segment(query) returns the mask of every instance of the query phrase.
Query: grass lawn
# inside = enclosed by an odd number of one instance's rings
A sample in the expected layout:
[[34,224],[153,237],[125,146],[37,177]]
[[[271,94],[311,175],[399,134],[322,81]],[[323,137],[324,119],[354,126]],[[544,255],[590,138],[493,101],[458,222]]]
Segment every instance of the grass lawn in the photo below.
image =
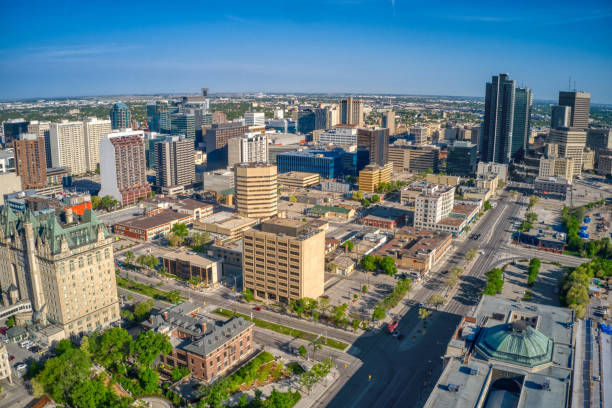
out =
[[[231,317],[238,316],[254,322],[256,326],[271,330],[283,334],[309,341],[319,337],[318,335],[312,333],[299,330],[280,325],[256,318],[251,319],[249,316],[239,313],[235,313],[225,309],[218,308],[213,313],[226,317]],[[334,339],[327,338],[327,343],[322,343],[324,345],[341,350],[345,350],[348,346],[348,344]]]
[[[123,288],[151,297],[155,299],[166,301],[172,303],[171,299],[170,292],[165,291],[155,288],[149,286],[116,276],[117,285]],[[179,295],[179,302],[187,299]]]

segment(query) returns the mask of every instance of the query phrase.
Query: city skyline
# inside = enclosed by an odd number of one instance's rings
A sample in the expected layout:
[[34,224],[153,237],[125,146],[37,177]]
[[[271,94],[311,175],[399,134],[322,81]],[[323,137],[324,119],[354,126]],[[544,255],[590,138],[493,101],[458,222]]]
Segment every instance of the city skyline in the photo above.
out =
[[347,0],[330,0],[296,4],[268,2],[262,6],[239,1],[229,4],[187,4],[185,8],[159,13],[157,6],[141,7],[141,3],[127,4],[122,15],[112,15],[103,5],[66,2],[60,7],[29,3],[27,11],[23,5],[7,4],[7,14],[21,15],[27,12],[31,23],[24,27],[17,19],[7,19],[0,45],[0,99],[98,95],[173,93],[193,89],[193,84],[205,82],[215,92],[237,92],[372,93],[422,95],[484,96],[483,79],[505,71],[517,80],[517,87],[531,87],[535,100],[555,100],[558,91],[573,87],[591,92],[593,103],[612,103],[612,82],[608,74],[611,61],[612,8],[604,1],[590,1],[583,9],[589,12],[576,12],[569,3],[541,2],[537,6],[514,4],[502,11],[488,8],[483,2],[459,6],[449,3],[434,6],[412,4],[398,0],[386,2]]

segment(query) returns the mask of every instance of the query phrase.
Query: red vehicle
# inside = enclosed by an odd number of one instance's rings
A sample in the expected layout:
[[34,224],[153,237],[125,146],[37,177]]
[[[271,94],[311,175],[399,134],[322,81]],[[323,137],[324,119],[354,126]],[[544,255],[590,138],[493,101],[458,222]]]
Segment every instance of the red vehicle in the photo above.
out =
[[0,329],[0,333],[4,335],[8,329],[7,327],[1,327]]
[[15,359],[15,356],[14,355],[10,355],[9,357],[9,361],[11,361]]
[[252,309],[256,311],[261,311],[261,307],[257,306]]
[[393,333],[398,327],[399,323],[398,321],[393,321],[392,323],[388,324],[387,329],[389,333]]

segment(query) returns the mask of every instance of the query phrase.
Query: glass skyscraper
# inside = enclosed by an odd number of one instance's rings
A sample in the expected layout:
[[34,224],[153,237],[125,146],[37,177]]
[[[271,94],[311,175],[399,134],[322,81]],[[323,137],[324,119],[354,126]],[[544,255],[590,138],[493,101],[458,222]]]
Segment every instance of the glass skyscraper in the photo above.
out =
[[515,81],[510,79],[508,74],[500,74],[497,76],[493,76],[491,82],[486,83],[485,110],[485,117],[484,117],[481,147],[481,161],[487,162],[504,163],[510,162],[512,150],[512,138],[514,118],[515,96]]
[[111,109],[110,114],[111,125],[112,129],[131,129],[131,113],[128,107],[123,103],[115,103]]
[[171,135],[184,135],[188,138],[194,140],[196,136],[195,131],[195,117],[193,114],[183,113],[175,113],[171,115]]
[[525,153],[530,132],[530,124],[531,110],[533,98],[531,89],[527,88],[516,88],[515,93],[514,113],[511,150],[511,156],[514,161],[522,161]]

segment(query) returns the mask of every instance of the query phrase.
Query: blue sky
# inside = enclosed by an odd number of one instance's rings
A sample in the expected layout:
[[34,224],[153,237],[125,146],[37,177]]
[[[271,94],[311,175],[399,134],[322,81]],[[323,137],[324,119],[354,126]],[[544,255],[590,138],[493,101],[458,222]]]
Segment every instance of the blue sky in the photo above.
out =
[[564,0],[495,2],[487,1],[412,1],[396,0],[222,1],[24,1],[0,0],[0,9],[4,17],[0,26],[0,99],[14,98],[139,93],[193,92],[208,86],[212,92],[237,91],[392,93],[484,96],[484,83],[497,72],[506,72],[521,85],[533,88],[535,99],[554,99],[560,89],[567,89],[569,76],[575,79],[577,89],[591,92],[593,102],[612,103],[612,4],[609,0],[572,2]]

